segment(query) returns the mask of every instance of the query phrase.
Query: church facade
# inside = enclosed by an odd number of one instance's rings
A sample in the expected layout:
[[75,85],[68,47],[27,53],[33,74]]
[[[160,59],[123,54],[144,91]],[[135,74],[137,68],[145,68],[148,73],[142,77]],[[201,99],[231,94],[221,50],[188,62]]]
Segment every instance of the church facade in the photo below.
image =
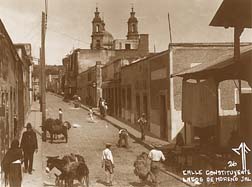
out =
[[[102,66],[110,62],[114,61],[118,59],[131,58],[140,58],[149,55],[149,38],[148,34],[138,34],[138,20],[136,17],[135,12],[133,8],[131,9],[130,16],[127,23],[128,25],[127,37],[124,39],[114,39],[111,33],[106,30],[105,25],[105,21],[101,17],[97,7],[92,22],[92,29],[90,49],[75,49],[68,55],[63,59],[63,64],[65,72],[64,94],[65,98],[70,98],[77,94],[81,97],[83,104],[88,104],[84,102],[89,98],[92,98],[93,101],[97,101],[99,99],[97,97],[102,95],[102,89],[98,86],[93,87],[89,87],[90,84],[85,82],[87,79],[82,80],[83,74],[90,74],[89,70],[93,72],[97,62]],[[101,85],[96,83],[101,81],[101,73],[93,73],[96,75],[92,81],[92,85]],[[97,106],[97,102],[93,102],[93,106]],[[93,91],[88,92],[91,88]],[[87,92],[91,94],[87,95]]]

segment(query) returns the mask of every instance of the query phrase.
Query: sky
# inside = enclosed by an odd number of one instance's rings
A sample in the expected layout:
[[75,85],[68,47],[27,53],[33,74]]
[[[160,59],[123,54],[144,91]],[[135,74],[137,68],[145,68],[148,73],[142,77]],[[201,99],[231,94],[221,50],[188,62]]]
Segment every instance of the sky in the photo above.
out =
[[[62,65],[62,59],[75,48],[84,48],[89,49],[91,41],[91,23],[94,16],[95,7],[98,6],[100,12],[105,21],[105,28],[113,35],[114,39],[121,39],[126,38],[127,32],[127,21],[130,15],[131,8],[133,4],[138,20],[138,32],[144,34],[149,34],[149,50],[154,51],[154,45],[157,53],[167,49],[169,44],[168,13],[169,11],[171,25],[172,37],[173,42],[180,43],[185,43],[190,42],[194,43],[203,42],[233,42],[233,28],[226,29],[219,27],[211,27],[209,24],[223,0],[48,0],[48,19],[46,35],[46,63],[52,65]],[[32,43],[32,54],[35,58],[39,58],[39,52],[41,32],[41,13],[44,9],[44,0],[0,0],[0,18],[3,22],[14,44],[15,43]],[[252,42],[252,29],[245,29],[241,37],[241,41],[246,42]]]

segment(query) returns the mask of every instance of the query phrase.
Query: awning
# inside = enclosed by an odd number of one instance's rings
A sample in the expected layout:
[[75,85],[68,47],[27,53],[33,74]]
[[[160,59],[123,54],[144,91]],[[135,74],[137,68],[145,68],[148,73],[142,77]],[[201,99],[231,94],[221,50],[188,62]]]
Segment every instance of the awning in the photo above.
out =
[[252,0],[224,0],[215,15],[210,24],[210,26],[214,26],[225,27],[225,28],[230,27],[252,28]]
[[252,62],[252,46],[244,47],[241,51],[240,62],[236,64],[233,57],[233,53],[219,57],[214,61],[207,63],[203,63],[199,65],[181,72],[173,74],[171,77],[173,77],[177,76],[189,79],[205,79],[211,77],[215,77],[220,80],[234,79],[238,79],[240,78],[244,80],[250,80],[252,75],[251,76],[252,72],[251,66]]

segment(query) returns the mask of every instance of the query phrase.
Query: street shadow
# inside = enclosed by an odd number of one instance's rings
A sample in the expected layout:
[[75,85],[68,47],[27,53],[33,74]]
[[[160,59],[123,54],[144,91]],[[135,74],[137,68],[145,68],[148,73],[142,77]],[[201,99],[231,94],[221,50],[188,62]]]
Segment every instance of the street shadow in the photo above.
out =
[[129,182],[130,185],[134,187],[142,187],[151,186],[151,183],[147,182]]
[[47,140],[46,142],[52,144],[67,144],[65,140],[61,141],[52,140],[54,141],[52,143],[51,140]]
[[100,179],[99,178],[96,182],[105,186],[109,185],[107,183],[107,182]]

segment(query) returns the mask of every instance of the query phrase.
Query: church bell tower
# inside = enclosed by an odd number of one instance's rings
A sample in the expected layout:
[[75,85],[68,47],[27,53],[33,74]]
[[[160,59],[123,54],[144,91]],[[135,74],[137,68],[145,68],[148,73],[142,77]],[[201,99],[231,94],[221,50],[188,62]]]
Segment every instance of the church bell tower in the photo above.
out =
[[137,40],[139,39],[138,28],[138,21],[136,17],[135,16],[134,8],[132,7],[130,14],[130,18],[128,20],[128,28],[127,39],[130,40]]

